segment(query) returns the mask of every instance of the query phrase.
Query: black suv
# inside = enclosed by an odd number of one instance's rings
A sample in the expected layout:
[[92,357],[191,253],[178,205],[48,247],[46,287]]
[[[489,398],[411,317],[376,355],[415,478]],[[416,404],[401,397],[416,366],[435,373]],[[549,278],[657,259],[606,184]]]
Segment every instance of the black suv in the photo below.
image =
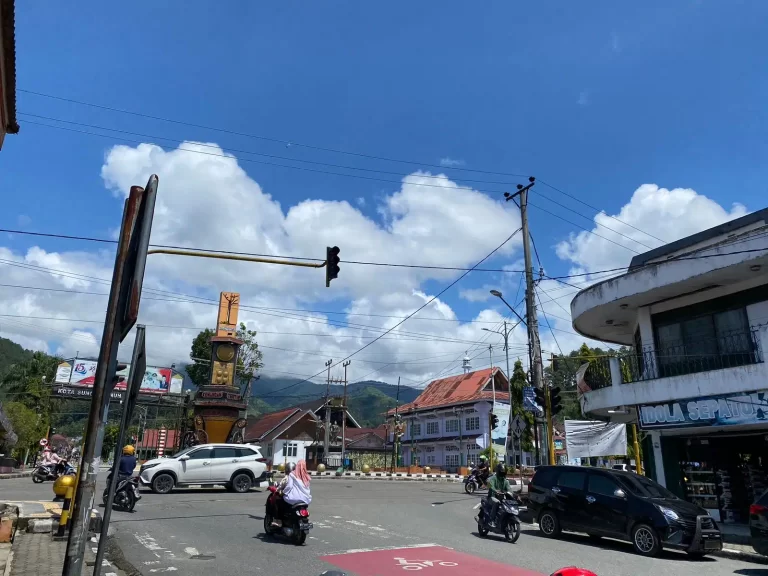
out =
[[630,541],[638,553],[649,556],[656,556],[663,547],[681,549],[696,557],[723,549],[719,528],[703,508],[678,498],[665,488],[650,479],[628,472],[597,468],[570,466],[541,466],[535,473],[529,486],[529,509],[539,524],[543,536],[556,537],[563,530],[586,533],[593,538],[607,537]]

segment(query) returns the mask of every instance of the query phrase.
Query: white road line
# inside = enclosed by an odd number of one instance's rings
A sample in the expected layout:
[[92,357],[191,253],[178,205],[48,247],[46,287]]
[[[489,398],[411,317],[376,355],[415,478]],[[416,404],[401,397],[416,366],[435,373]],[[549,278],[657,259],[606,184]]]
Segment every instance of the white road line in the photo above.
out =
[[196,548],[192,547],[187,547],[184,552],[191,556],[197,556],[200,554],[198,550]]
[[418,544],[397,546],[353,549],[325,554],[325,556],[343,555],[379,551],[393,550],[408,549],[414,549],[438,546],[438,544],[430,543]]

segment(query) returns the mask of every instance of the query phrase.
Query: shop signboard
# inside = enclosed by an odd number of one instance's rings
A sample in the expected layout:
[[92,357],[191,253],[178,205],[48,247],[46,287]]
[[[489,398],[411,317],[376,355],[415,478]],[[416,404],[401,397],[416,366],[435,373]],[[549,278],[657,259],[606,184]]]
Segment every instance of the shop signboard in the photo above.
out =
[[679,428],[709,426],[724,426],[763,423],[768,421],[768,390],[761,390],[749,393],[741,393],[701,397],[653,405],[640,405],[640,427],[646,429]]
[[[183,376],[172,369],[147,366],[141,386],[140,393],[145,394],[182,394]],[[97,361],[76,359],[60,363],[57,368],[55,382],[59,384],[64,384],[69,386],[92,387],[94,383]],[[130,365],[126,365],[125,369],[117,372],[117,377],[122,377],[124,381],[117,383],[114,390],[125,390],[127,380],[130,370]]]

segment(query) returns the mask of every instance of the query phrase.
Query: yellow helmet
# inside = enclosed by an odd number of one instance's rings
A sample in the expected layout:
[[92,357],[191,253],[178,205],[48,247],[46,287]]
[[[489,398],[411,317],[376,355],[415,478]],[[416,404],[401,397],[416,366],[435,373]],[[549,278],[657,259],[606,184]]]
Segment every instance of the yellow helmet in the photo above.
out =
[[135,453],[135,449],[133,445],[126,445],[123,449],[123,454],[129,455],[133,455]]

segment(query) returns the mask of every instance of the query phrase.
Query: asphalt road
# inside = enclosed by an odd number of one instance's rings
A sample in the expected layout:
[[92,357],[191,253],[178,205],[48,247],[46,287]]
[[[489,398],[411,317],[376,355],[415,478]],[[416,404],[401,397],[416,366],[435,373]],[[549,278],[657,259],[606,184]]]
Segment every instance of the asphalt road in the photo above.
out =
[[[145,576],[170,572],[187,575],[276,573],[315,576],[335,566],[365,576],[385,576],[415,572],[440,576],[449,572],[456,576],[492,569],[488,561],[504,564],[508,569],[498,573],[514,576],[550,575],[557,568],[573,564],[589,568],[601,576],[632,576],[672,574],[682,576],[743,575],[767,574],[761,566],[724,558],[709,558],[695,562],[682,553],[665,551],[659,559],[645,559],[633,553],[630,544],[612,541],[590,542],[586,536],[568,535],[559,540],[544,539],[533,526],[525,524],[517,544],[509,544],[499,537],[481,538],[476,534],[472,508],[479,497],[464,495],[461,484],[314,479],[312,486],[313,501],[310,511],[314,527],[305,546],[297,547],[287,541],[263,535],[263,512],[267,491],[257,489],[244,496],[217,489],[183,489],[163,496],[145,492],[133,514],[114,512],[112,518],[116,540],[126,560]],[[32,493],[42,494],[46,491],[26,479],[1,481],[0,499],[33,499]],[[434,565],[411,566],[405,571],[401,562],[434,561]],[[405,550],[370,553],[365,550],[401,547]],[[440,566],[441,560],[458,566]],[[432,544],[450,549],[426,547]],[[23,492],[27,496],[10,498]]]

